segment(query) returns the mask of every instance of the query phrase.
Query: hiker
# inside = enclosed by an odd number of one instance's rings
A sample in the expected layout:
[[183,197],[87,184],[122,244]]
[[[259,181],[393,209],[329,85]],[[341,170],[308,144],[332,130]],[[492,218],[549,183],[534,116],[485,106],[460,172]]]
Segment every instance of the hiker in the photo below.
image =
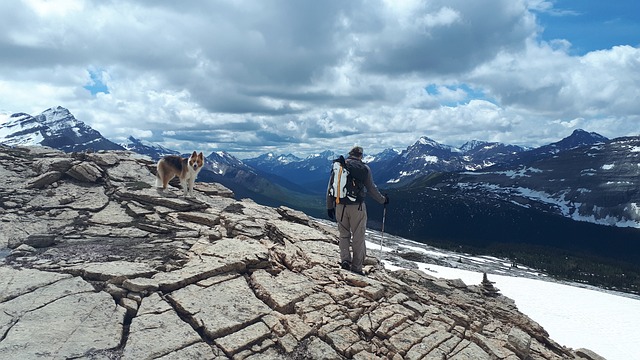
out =
[[[338,176],[333,170],[327,193],[327,213],[330,219],[337,220],[339,231],[339,243],[341,263],[341,268],[363,275],[362,269],[366,253],[365,234],[367,219],[367,213],[364,200],[367,193],[378,202],[385,205],[389,203],[388,195],[382,195],[374,183],[370,167],[362,162],[363,148],[355,145],[351,150],[346,160],[341,156],[342,162],[350,174],[348,184],[355,187],[353,196],[344,196],[338,191],[332,191],[332,187],[335,190],[334,179]],[[350,250],[350,245],[353,250],[353,257]]]

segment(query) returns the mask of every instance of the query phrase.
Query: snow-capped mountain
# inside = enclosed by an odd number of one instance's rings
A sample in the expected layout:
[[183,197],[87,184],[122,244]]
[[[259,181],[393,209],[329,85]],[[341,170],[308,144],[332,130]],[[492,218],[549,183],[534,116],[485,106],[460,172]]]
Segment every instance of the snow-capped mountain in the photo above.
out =
[[422,137],[394,158],[390,158],[386,160],[374,161],[369,164],[374,175],[374,179],[379,183],[394,184],[405,183],[420,175],[432,172],[451,171],[455,171],[463,168],[463,152],[452,146],[441,144],[427,137]]
[[328,175],[330,171],[332,161],[339,156],[332,151],[328,150],[321,153],[311,155],[303,159],[290,155],[283,155],[265,154],[258,157],[244,160],[244,163],[256,169],[262,173],[275,175],[311,192],[322,193],[326,190]]
[[577,148],[582,146],[606,143],[609,139],[601,135],[594,132],[588,132],[581,129],[577,129],[569,136],[557,142],[542,146],[541,147],[521,152],[514,156],[506,158],[498,164],[501,167],[512,167],[518,165],[523,165],[547,158],[552,157],[561,152]]
[[514,155],[526,150],[526,148],[494,142],[493,143],[475,140],[466,143],[459,148],[439,143],[427,137],[421,137],[418,141],[394,157],[387,156],[383,157],[377,157],[369,163],[377,183],[390,187],[396,187],[408,184],[419,177],[439,172],[450,172],[482,169],[505,161]]
[[510,145],[497,142],[489,142],[474,140],[464,144],[464,145],[459,148],[464,154],[463,159],[468,162],[464,167],[468,170],[477,170],[486,168],[493,165],[505,163],[516,155],[526,151],[529,149],[515,145]]
[[[499,252],[515,254],[531,263],[542,264],[560,254],[579,254],[588,258],[604,259],[603,263],[634,264],[640,260],[640,137],[623,137],[591,145],[579,146],[553,153],[549,156],[509,168],[497,166],[477,171],[449,172],[421,176],[408,185],[387,190],[392,201],[386,214],[386,228],[399,235],[425,241],[488,249]],[[591,281],[594,271],[587,268],[587,263],[568,258],[567,264],[555,271],[571,273],[573,277]],[[368,205],[369,214],[382,214],[382,207],[371,201]],[[620,275],[612,274],[599,280],[609,284],[615,283]]]
[[126,143],[119,144],[127,150],[131,151],[151,157],[154,160],[158,160],[163,157],[167,155],[179,155],[179,152],[150,142],[138,139],[130,135]]
[[48,146],[68,152],[90,150],[124,150],[121,146],[106,139],[97,131],[77,119],[65,108],[59,106],[54,108],[50,108],[35,116],[23,113],[14,114],[9,117],[8,121],[0,125],[0,143],[10,146],[25,145],[39,145]]
[[207,169],[219,175],[225,175],[228,171],[232,170],[236,171],[241,170],[248,172],[255,173],[252,169],[245,165],[243,162],[232,155],[224,151],[220,151],[216,152],[213,152],[206,157],[205,169]]
[[205,166],[198,176],[199,181],[220,183],[233,190],[237,198],[249,198],[259,203],[271,206],[279,206],[284,205],[318,216],[324,214],[323,205],[320,198],[315,195],[311,195],[308,190],[280,176],[263,172],[252,167],[228,153],[223,151],[211,153],[206,159]]
[[456,187],[462,191],[484,192],[489,196],[527,208],[534,208],[577,220],[612,226],[640,228],[640,137],[625,137],[589,146],[582,146],[558,152],[551,157],[535,161],[506,170],[490,168],[483,171],[461,173],[456,178]]
[[[378,154],[367,154],[363,160],[371,167],[375,182],[382,187],[403,187],[423,176],[445,172],[474,171],[496,166],[511,166],[554,156],[558,153],[578,146],[601,143],[607,139],[597,134],[577,129],[572,135],[558,142],[535,149],[531,149],[515,145],[474,140],[466,143],[459,148],[440,143],[425,136],[421,137],[412,145],[400,152],[392,149],[387,149]],[[265,154],[255,158],[243,160],[246,164],[262,172],[283,177],[301,186],[309,188],[314,192],[321,193],[326,190],[326,183],[332,161],[340,155],[330,151],[325,152],[302,159],[289,155]]]
[[376,182],[390,188],[406,186],[417,179],[437,173],[448,172],[475,171],[493,167],[510,167],[552,157],[561,152],[581,146],[603,143],[608,140],[600,135],[577,129],[574,133],[558,142],[534,149],[496,142],[489,142],[474,140],[466,143],[458,148],[452,146],[441,144],[427,137],[423,137],[396,156],[374,156],[373,160],[369,162]]
[[302,159],[291,154],[282,155],[278,155],[273,153],[266,153],[255,158],[245,159],[245,162],[258,169],[265,169],[263,168],[273,169],[273,168],[285,166],[291,163],[295,163],[301,161]]
[[364,162],[369,164],[377,162],[383,162],[391,160],[396,158],[401,152],[401,151],[394,149],[388,148],[377,154],[364,154],[363,161]]

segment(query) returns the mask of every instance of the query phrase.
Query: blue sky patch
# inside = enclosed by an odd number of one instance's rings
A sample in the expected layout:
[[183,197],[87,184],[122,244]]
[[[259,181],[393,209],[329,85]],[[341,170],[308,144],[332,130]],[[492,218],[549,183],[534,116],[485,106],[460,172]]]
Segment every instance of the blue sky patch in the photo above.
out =
[[[424,88],[429,95],[439,98],[440,104],[444,106],[457,106],[461,104],[466,104],[472,100],[482,100],[494,103],[496,102],[488,98],[482,90],[470,87],[468,84],[450,85],[444,85],[430,84]],[[440,91],[443,87],[452,92],[456,92],[460,90],[465,93],[465,97],[456,100],[450,99]]]
[[92,81],[91,84],[85,85],[84,88],[90,91],[93,96],[99,93],[103,93],[108,94],[110,93],[108,88],[106,84],[104,84],[103,79],[103,75],[105,74],[104,70],[98,69],[89,69],[87,70],[89,73]]
[[572,52],[581,55],[597,50],[606,49],[619,45],[627,45],[636,46],[640,45],[640,1],[563,0],[554,2],[553,10],[537,13],[538,20],[544,27],[541,39],[548,41],[559,39],[568,40],[572,45]]

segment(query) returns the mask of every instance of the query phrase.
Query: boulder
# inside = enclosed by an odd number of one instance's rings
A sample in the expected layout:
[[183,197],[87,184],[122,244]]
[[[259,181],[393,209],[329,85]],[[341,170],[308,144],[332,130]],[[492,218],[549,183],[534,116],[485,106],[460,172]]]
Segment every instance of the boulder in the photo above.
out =
[[39,189],[44,188],[58,181],[63,177],[63,173],[56,171],[50,171],[28,181],[25,187],[28,189]]
[[[37,173],[42,174],[50,172],[66,173],[69,169],[73,166],[74,160],[68,157],[54,157],[50,158],[42,158],[35,161],[32,166]],[[62,152],[59,153],[62,155]]]
[[73,166],[65,173],[68,175],[82,182],[95,182],[102,177],[101,169],[92,163],[84,162]]

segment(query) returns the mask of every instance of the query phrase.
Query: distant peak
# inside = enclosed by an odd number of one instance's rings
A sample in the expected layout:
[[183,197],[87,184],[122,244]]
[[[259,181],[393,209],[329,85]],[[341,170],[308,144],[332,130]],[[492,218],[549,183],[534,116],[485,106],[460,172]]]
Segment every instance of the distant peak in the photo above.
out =
[[439,145],[439,143],[432,139],[426,136],[423,136],[416,142],[423,145],[433,145],[431,146]]
[[70,113],[70,111],[68,109],[61,106],[57,106],[55,107],[49,108],[42,112],[45,113],[49,112],[58,113]]
[[482,146],[486,146],[490,143],[486,141],[476,140],[472,140],[463,144],[459,149],[460,150],[464,152],[470,151]]
[[591,138],[597,140],[601,141],[605,141],[609,139],[595,132],[589,132],[582,129],[575,129],[569,137]]
[[24,113],[15,113],[11,115],[10,118],[16,118],[31,117],[31,115]]
[[134,136],[130,136],[126,139],[129,141],[133,144],[142,144],[142,141],[141,140],[134,137]]

